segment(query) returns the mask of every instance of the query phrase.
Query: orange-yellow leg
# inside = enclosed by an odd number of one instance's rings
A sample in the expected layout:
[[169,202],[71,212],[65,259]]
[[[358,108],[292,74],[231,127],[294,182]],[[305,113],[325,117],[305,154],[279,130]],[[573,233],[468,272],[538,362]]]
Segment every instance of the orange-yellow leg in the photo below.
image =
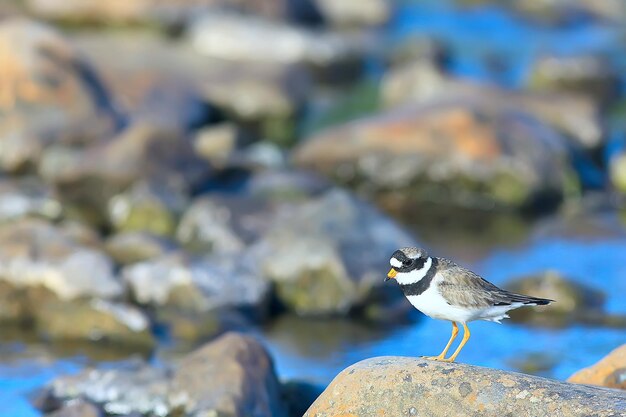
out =
[[456,322],[452,322],[452,327],[453,325],[451,336],[447,344],[441,353],[437,356],[426,356],[423,358],[432,360],[445,361],[445,356],[447,353],[453,342],[457,336],[459,331]]
[[467,323],[463,323],[464,333],[462,340],[457,348],[451,357],[445,360],[446,361],[451,362],[455,361],[456,358],[462,349],[469,339],[471,335],[470,331],[466,324]]

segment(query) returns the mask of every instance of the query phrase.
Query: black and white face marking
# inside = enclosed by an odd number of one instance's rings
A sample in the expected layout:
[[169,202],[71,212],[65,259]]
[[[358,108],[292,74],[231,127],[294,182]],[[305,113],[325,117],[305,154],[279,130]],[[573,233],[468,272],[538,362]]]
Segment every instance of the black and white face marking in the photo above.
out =
[[432,260],[423,250],[415,248],[405,248],[395,251],[390,260],[390,264],[397,273],[394,277],[400,285],[412,284],[421,280],[426,276],[432,265]]

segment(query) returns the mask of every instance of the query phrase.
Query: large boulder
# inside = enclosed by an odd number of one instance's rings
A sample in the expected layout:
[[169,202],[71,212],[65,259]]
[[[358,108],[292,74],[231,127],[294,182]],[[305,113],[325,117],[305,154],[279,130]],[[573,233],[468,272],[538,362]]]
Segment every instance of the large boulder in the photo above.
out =
[[18,171],[36,166],[44,149],[51,144],[63,143],[74,146],[94,142],[116,130],[121,120],[107,91],[89,64],[64,37],[51,28],[32,21],[16,18],[9,18],[0,22],[0,57],[3,63],[0,69],[0,83],[2,90],[0,97],[0,167],[6,171]]
[[59,377],[47,386],[41,396],[40,404],[46,404],[49,412],[79,398],[101,406],[110,415],[129,415],[135,413],[142,415],[174,415],[186,417],[211,416],[254,417],[285,417],[285,408],[280,395],[280,387],[271,358],[262,345],[253,338],[230,332],[184,357],[173,371],[159,367],[152,367],[142,362],[133,362],[100,369],[88,369],[76,375]]
[[614,416],[626,413],[626,393],[614,390],[577,385],[521,374],[454,363],[445,363],[416,358],[394,357],[380,357],[362,361],[342,371],[308,410],[304,417],[331,417],[340,415],[361,417],[370,416],[479,416],[523,415],[528,416],[550,415],[555,417],[588,416]]
[[388,266],[388,256],[399,247],[415,245],[414,241],[407,232],[369,205],[340,190],[334,189],[311,201],[297,205],[276,218],[268,231],[250,250],[251,263],[266,277],[274,283],[278,297],[287,307],[301,315],[323,315],[342,314],[362,306],[368,314],[373,314],[384,305],[388,306],[399,299],[397,289],[392,286],[383,286],[383,279]]
[[567,382],[595,385],[626,390],[626,344],[615,349],[598,362],[587,368],[578,371],[569,378]]
[[549,206],[560,200],[567,191],[573,180],[565,139],[552,129],[530,116],[474,103],[446,103],[430,105],[410,105],[314,134],[295,151],[294,162],[299,166],[313,169],[367,194],[383,197],[387,204],[413,207],[427,201],[470,208],[528,209],[544,203]]

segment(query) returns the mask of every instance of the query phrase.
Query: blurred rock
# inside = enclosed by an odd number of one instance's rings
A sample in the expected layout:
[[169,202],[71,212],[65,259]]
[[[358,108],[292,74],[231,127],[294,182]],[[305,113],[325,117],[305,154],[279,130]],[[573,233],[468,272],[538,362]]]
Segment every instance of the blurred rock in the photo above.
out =
[[528,416],[551,415],[557,416],[620,415],[626,410],[626,395],[618,391],[575,385],[544,378],[456,363],[447,363],[415,358],[393,357],[379,357],[362,361],[342,371],[309,409],[303,417],[360,416],[388,415],[393,416],[418,416],[440,417],[453,415],[474,416],[489,416],[522,415]]
[[273,201],[284,201],[305,200],[311,197],[317,196],[328,190],[331,186],[327,180],[310,172],[290,169],[283,169],[279,170],[265,170],[255,174],[250,179],[245,185],[244,192],[254,198],[261,198]]
[[[159,324],[163,324],[167,327],[169,334],[176,342],[183,342],[183,346],[189,344],[194,347],[201,343],[214,339],[219,336],[230,331],[245,332],[252,332],[256,330],[255,325],[256,323],[241,312],[227,309],[214,310],[202,313],[169,309],[159,309],[156,314],[156,318]],[[180,349],[180,345],[176,346]]]
[[[70,214],[90,224],[107,225],[109,200],[139,180],[145,180],[166,186],[173,185],[182,189],[192,188],[206,178],[210,171],[210,167],[196,156],[189,141],[182,133],[154,123],[138,122],[127,129],[118,136],[103,144],[91,147],[79,152],[67,149],[52,148],[45,154],[40,167],[40,174],[46,181],[54,183]],[[165,229],[174,227],[169,224],[158,224],[155,231],[163,233]]]
[[66,405],[50,414],[46,414],[46,417],[100,417],[103,415],[100,409],[95,405],[89,402],[81,400],[76,400],[70,402]]
[[173,376],[171,390],[169,396],[172,408],[178,408],[188,415],[221,415],[237,417],[285,417],[285,407],[280,396],[280,387],[271,358],[262,345],[253,338],[233,333],[229,333],[208,344],[184,358]]
[[381,25],[389,19],[392,12],[394,2],[386,0],[344,0],[340,1],[326,0],[314,0],[314,1],[323,17],[332,24],[340,27],[367,26]]
[[600,19],[615,23],[622,23],[626,18],[626,4],[620,0],[550,0],[534,1],[516,0],[512,2],[513,8],[526,16],[538,21],[557,25],[561,23],[566,24],[570,21],[575,21],[579,20],[581,16],[594,19]]
[[134,413],[158,416],[172,415],[191,416],[274,417],[285,417],[285,408],[280,397],[279,385],[271,359],[262,345],[253,338],[233,333],[229,333],[184,357],[171,377],[167,369],[151,367],[140,361],[131,362],[110,366],[106,369],[88,369],[76,375],[59,377],[46,387],[42,396],[48,399],[44,402],[65,401],[80,398],[102,406],[107,415],[126,415]]
[[0,279],[16,288],[28,288],[45,287],[61,300],[71,300],[84,297],[111,298],[122,295],[123,287],[114,274],[112,261],[101,251],[93,248],[85,247],[76,241],[62,229],[40,220],[23,220],[0,227]]
[[54,340],[75,341],[86,340],[117,347],[133,348],[134,350],[149,353],[155,345],[155,341],[151,333],[150,323],[145,314],[138,309],[129,305],[96,299],[88,301],[77,301],[71,302],[51,300],[38,306],[35,315],[37,332],[47,339]]
[[568,378],[568,382],[583,384],[595,385],[626,390],[626,344],[615,349],[597,363],[587,368],[580,370]]
[[160,236],[144,232],[126,232],[113,235],[105,242],[105,250],[113,259],[117,264],[126,265],[161,257],[171,252],[175,251],[178,247],[176,243]]
[[51,189],[43,184],[35,178],[29,177],[14,180],[6,178],[0,179],[0,223],[10,222],[25,217],[43,217],[51,220],[58,219],[62,212],[62,208],[61,204]]
[[199,197],[188,208],[181,220],[176,235],[179,241],[185,245],[187,249],[199,253],[231,253],[240,251],[253,242],[264,232],[268,229],[273,218],[275,209],[269,201],[258,198],[234,195]]
[[198,52],[208,57],[238,62],[257,63],[270,63],[286,65],[307,65],[328,76],[332,75],[334,80],[344,80],[352,78],[360,72],[360,53],[355,43],[344,36],[322,32],[309,31],[301,28],[248,16],[243,16],[230,13],[210,13],[197,20],[189,30],[189,41]]
[[[306,99],[311,87],[309,72],[300,66],[266,61],[255,61],[253,65],[244,65],[240,62],[211,58],[198,54],[188,42],[175,42],[156,35],[142,32],[129,34],[123,33],[96,34],[82,33],[74,40],[96,65],[111,88],[133,113],[150,114],[154,108],[163,108],[158,113],[159,118],[184,127],[203,125],[215,117],[214,109],[218,109],[236,122],[247,122],[247,129],[260,131],[263,137],[273,139],[274,131],[283,129],[290,135],[293,129],[291,120],[295,116]],[[116,60],[106,59],[112,55],[117,56]]]
[[537,91],[560,91],[577,93],[589,96],[604,104],[609,103],[617,97],[619,89],[619,75],[609,57],[597,55],[558,56],[550,55],[538,57],[530,70],[528,84],[531,89]]
[[134,361],[115,365],[117,366],[106,369],[87,369],[78,374],[70,376],[62,376],[49,383],[41,396],[48,397],[47,402],[54,400],[67,401],[79,398],[101,405],[107,415],[125,415],[137,412],[143,415],[166,415],[170,410],[167,398],[170,387],[166,369],[150,367],[142,361]]
[[0,167],[4,170],[13,172],[31,168],[37,165],[43,149],[52,144],[82,145],[95,142],[115,131],[121,122],[108,93],[90,66],[62,36],[47,26],[26,19],[11,18],[0,21],[0,116]]
[[379,196],[396,206],[415,207],[426,201],[475,209],[544,209],[561,200],[572,180],[573,172],[567,153],[567,144],[564,138],[547,126],[527,115],[474,104],[411,105],[321,132],[310,138],[295,151],[294,162],[300,167],[313,169],[339,182],[353,187],[365,194]]
[[110,222],[114,229],[124,232],[140,231],[162,236],[169,236],[173,235],[180,215],[188,204],[188,193],[185,185],[177,181],[167,182],[163,181],[138,181],[130,189],[113,197],[109,202],[108,212]]
[[618,153],[611,158],[609,164],[609,173],[611,181],[614,187],[619,191],[626,194],[626,152],[622,151],[621,153]]
[[560,275],[557,271],[547,271],[536,275],[519,278],[508,283],[504,286],[513,292],[531,295],[536,297],[552,299],[557,301],[549,305],[515,310],[509,313],[512,320],[536,325],[551,326],[564,326],[576,322],[586,321],[596,323],[604,314],[605,295],[602,291],[573,281]]
[[[218,9],[221,9],[262,16],[276,20],[288,20],[300,23],[318,23],[321,18],[312,1],[306,0],[258,0],[252,1],[236,0],[139,0],[128,2],[121,0],[102,2],[95,0],[26,0],[30,11],[42,17],[77,24],[109,24],[113,25],[134,24],[158,24],[170,28],[184,26],[199,15]],[[368,16],[377,11],[376,7],[370,6],[367,13],[358,14]]]
[[225,254],[209,260],[191,260],[183,254],[176,254],[150,260],[125,267],[122,271],[122,277],[130,287],[136,301],[143,305],[169,308],[175,310],[201,313],[221,309],[231,308],[249,313],[256,318],[265,317],[270,290],[269,284],[260,276],[254,267],[243,262],[238,254],[229,256]]
[[401,299],[395,287],[382,285],[389,254],[400,247],[414,245],[414,240],[398,226],[368,205],[339,190],[333,190],[316,199],[286,211],[275,219],[270,229],[250,251],[251,263],[263,274],[274,283],[279,299],[290,309],[301,315],[320,315],[343,314],[360,306],[388,305]]
[[209,161],[215,166],[225,166],[232,157],[236,150],[238,144],[237,129],[235,125],[231,123],[223,123],[216,126],[211,126],[205,127],[198,131],[194,138],[194,148],[197,154],[203,158]]
[[564,133],[575,145],[584,149],[597,149],[602,145],[605,132],[598,105],[589,97],[577,94],[560,92],[556,93],[520,92],[503,90],[494,86],[473,83],[465,80],[452,78],[441,71],[436,58],[427,56],[393,68],[385,75],[382,85],[383,100],[387,106],[393,107],[408,103],[431,105],[439,103],[472,105],[497,111],[522,112],[531,114],[538,119]]

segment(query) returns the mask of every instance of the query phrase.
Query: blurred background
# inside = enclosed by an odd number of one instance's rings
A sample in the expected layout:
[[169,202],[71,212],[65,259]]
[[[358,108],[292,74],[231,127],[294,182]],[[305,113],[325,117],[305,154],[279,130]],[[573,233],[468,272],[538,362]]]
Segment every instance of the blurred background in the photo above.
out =
[[499,286],[559,301],[551,306],[521,312],[502,325],[477,322],[459,361],[565,379],[626,341],[626,1],[611,0],[0,0],[0,414],[15,417],[42,415],[31,402],[34,391],[59,377],[93,367],[114,370],[132,365],[164,370],[201,345],[232,329],[260,338],[269,351],[281,383],[315,392],[351,363],[376,355],[437,355],[449,336],[450,324],[425,318],[409,306],[394,282],[383,284],[390,254],[401,246],[418,245],[476,271]]

